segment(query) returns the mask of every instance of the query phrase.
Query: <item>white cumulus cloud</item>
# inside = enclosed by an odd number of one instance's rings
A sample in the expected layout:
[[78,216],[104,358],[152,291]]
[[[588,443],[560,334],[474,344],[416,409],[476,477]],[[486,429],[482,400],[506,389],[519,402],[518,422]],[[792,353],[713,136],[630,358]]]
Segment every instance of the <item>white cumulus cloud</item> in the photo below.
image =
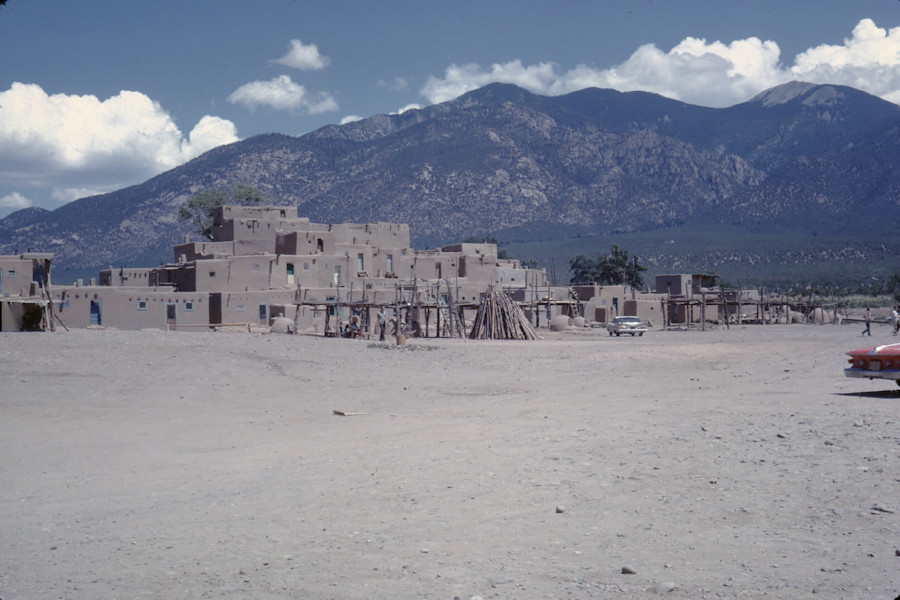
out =
[[862,19],[852,31],[851,37],[845,39],[843,45],[821,45],[810,49],[798,55],[791,70],[794,78],[809,81],[842,84],[860,89],[894,102],[900,103],[900,27],[887,30],[880,28],[870,19]]
[[229,102],[242,105],[252,111],[261,106],[267,106],[276,110],[291,112],[305,110],[312,114],[316,114],[340,110],[333,97],[326,93],[309,94],[305,87],[292,81],[289,75],[282,75],[267,81],[255,81],[242,85],[227,98]]
[[667,52],[651,44],[640,46],[624,63],[608,68],[597,68],[582,64],[565,71],[552,61],[526,65],[516,60],[484,68],[478,64],[450,65],[441,77],[430,77],[419,92],[431,103],[443,102],[493,82],[513,83],[533,92],[545,95],[559,95],[590,87],[610,88],[622,91],[649,91],[686,102],[705,106],[724,107],[745,101],[761,91],[792,80],[848,85],[894,102],[900,102],[900,27],[885,31],[869,19],[862,19],[842,45],[825,45],[812,48],[798,55],[791,67],[782,65],[778,43],[753,37],[728,43],[688,37]]
[[418,110],[422,108],[422,105],[417,103],[412,103],[404,106],[400,108],[396,111],[389,114],[395,115],[399,115],[404,113],[410,110]]
[[0,207],[5,208],[10,208],[14,210],[18,210],[32,206],[32,202],[28,198],[17,192],[13,192],[4,196],[0,196]]
[[558,73],[556,65],[552,63],[542,63],[525,67],[518,59],[504,64],[494,64],[488,71],[473,63],[462,65],[452,65],[445,70],[444,78],[429,77],[420,92],[431,102],[435,103],[447,101],[473,90],[495,82],[513,83],[534,92],[548,94],[553,86],[559,83],[564,74]]
[[0,93],[0,160],[0,187],[35,191],[29,195],[51,197],[65,201],[88,195],[105,192],[141,182],[159,173],[179,165],[216,146],[238,140],[234,126],[230,121],[207,116],[185,137],[168,114],[159,104],[140,92],[125,91],[104,100],[92,95],[47,94],[39,85],[14,82],[9,89]]
[[181,141],[182,155],[193,157],[223,144],[238,141],[237,129],[233,122],[215,116],[205,115],[194,127],[189,134],[188,139]]
[[312,44],[304,45],[298,38],[290,41],[290,49],[285,55],[273,61],[278,64],[302,70],[320,70],[326,68],[330,63],[330,58],[320,54],[316,45]]

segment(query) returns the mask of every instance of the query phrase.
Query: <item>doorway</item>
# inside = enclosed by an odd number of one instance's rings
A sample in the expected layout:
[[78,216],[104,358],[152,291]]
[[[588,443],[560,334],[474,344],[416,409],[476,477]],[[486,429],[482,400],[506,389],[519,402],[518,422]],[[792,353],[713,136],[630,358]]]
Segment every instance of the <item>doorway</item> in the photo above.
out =
[[90,324],[94,326],[102,326],[102,301],[98,299],[96,300],[90,300]]
[[166,323],[167,329],[175,329],[177,324],[177,304],[173,303],[166,303]]

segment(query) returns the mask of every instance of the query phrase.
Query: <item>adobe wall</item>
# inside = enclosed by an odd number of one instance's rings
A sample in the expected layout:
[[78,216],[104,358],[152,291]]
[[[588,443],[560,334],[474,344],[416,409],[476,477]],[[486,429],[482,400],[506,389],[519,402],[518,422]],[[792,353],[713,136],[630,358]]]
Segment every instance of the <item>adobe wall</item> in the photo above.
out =
[[459,276],[464,277],[472,281],[479,281],[486,285],[497,284],[496,275],[497,260],[496,255],[478,253],[480,254],[461,254],[459,260]]
[[178,276],[186,278],[183,284],[185,289],[206,292],[221,292],[258,289],[266,290],[272,287],[282,287],[281,285],[275,286],[270,284],[276,271],[271,264],[277,259],[274,254],[262,255],[238,256],[227,259],[218,259],[198,261],[185,266],[178,272]]
[[655,326],[662,326],[664,321],[662,305],[658,299],[645,298],[638,300],[626,300],[624,303],[624,315],[631,316],[636,316],[646,322],[651,323]]
[[659,294],[670,294],[673,296],[682,296],[689,297],[692,293],[692,276],[684,274],[670,274],[666,275],[656,275],[654,291]]
[[[180,324],[204,324],[209,323],[208,294],[198,293],[176,292],[170,289],[96,286],[54,286],[53,297],[59,299],[56,310],[60,320],[68,328],[83,328],[93,325],[127,330],[148,329],[165,329],[167,323]],[[167,317],[174,313],[174,322]]]
[[297,227],[309,227],[309,220],[305,218],[297,218],[297,207],[283,206],[239,206],[225,205],[215,209],[213,213],[213,241],[228,241],[235,240],[243,234],[239,233],[248,227],[248,222],[255,221],[294,221]]
[[445,252],[453,252],[471,255],[488,255],[497,256],[497,245],[492,243],[459,243],[444,246],[440,249]]
[[261,291],[227,292],[220,294],[220,316],[220,320],[216,319],[216,323],[245,323],[262,326],[268,326],[271,318],[271,307],[275,305],[285,307],[285,317],[293,319],[294,315],[294,290],[262,290]]
[[[608,322],[617,316],[636,316],[646,321],[651,321],[655,324],[662,323],[661,300],[665,294],[639,293],[629,286],[616,285],[618,286],[594,286],[595,293],[587,301],[585,305],[585,317],[589,320],[601,322]],[[590,286],[579,286],[578,290],[583,301],[590,292]]]
[[111,267],[100,271],[98,281],[99,286],[126,287],[149,287],[157,285],[157,280],[155,274],[156,269],[152,268],[115,268]]
[[332,232],[322,231],[296,231],[286,232],[282,231],[276,234],[274,247],[268,251],[278,254],[299,255],[333,254],[335,250],[335,237]]
[[[274,205],[256,206],[225,205],[217,208],[213,213],[214,224],[219,225],[230,219],[250,218],[265,219],[298,219],[298,215],[297,208],[292,206],[272,206]],[[307,218],[303,218],[298,220],[309,222]]]
[[235,255],[234,244],[232,241],[222,241],[218,242],[206,241],[200,242],[192,242],[176,245],[174,248],[174,262],[178,263],[197,260],[204,260]]
[[331,225],[330,229],[333,233],[337,244],[366,245],[386,249],[410,248],[410,232],[408,224],[402,224],[379,222],[361,224],[349,223]]
[[33,277],[33,264],[30,258],[26,259],[19,256],[0,256],[0,293],[6,295],[25,296],[29,295],[30,287]]
[[505,288],[518,288],[533,287],[544,288],[548,285],[544,270],[539,270],[498,266],[497,271],[499,282]]
[[22,330],[21,324],[25,317],[25,313],[29,310],[28,305],[18,302],[0,300],[0,332],[17,332]]

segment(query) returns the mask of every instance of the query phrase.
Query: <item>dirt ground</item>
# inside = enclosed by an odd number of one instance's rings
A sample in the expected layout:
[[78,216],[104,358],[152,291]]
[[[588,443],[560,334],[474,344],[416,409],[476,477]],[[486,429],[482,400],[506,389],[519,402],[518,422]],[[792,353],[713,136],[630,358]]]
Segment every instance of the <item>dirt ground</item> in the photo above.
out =
[[363,341],[269,334],[91,331],[48,334],[0,334],[0,598],[123,599],[222,598],[286,599],[487,598],[896,598],[900,589],[900,389],[892,382],[849,379],[843,376],[847,349],[894,341],[887,326],[875,325],[873,337],[860,338],[858,324],[745,326],[702,331],[652,331],[640,338],[609,338],[604,332],[548,333],[539,341],[410,340],[406,347]]

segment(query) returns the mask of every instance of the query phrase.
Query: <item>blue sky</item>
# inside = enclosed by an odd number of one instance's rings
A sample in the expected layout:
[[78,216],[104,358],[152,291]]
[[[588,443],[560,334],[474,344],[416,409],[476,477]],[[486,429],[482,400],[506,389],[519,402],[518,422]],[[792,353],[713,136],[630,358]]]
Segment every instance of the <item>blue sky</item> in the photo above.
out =
[[52,209],[78,198],[135,184],[174,167],[218,145],[269,132],[300,135],[326,125],[434,104],[495,81],[512,82],[538,94],[557,95],[588,87],[650,91],[695,104],[724,107],[744,101],[761,91],[792,79],[849,85],[900,104],[900,0],[753,0],[676,0],[434,1],[178,0],[131,2],[120,0],[7,0],[0,10],[0,215],[32,205]]

